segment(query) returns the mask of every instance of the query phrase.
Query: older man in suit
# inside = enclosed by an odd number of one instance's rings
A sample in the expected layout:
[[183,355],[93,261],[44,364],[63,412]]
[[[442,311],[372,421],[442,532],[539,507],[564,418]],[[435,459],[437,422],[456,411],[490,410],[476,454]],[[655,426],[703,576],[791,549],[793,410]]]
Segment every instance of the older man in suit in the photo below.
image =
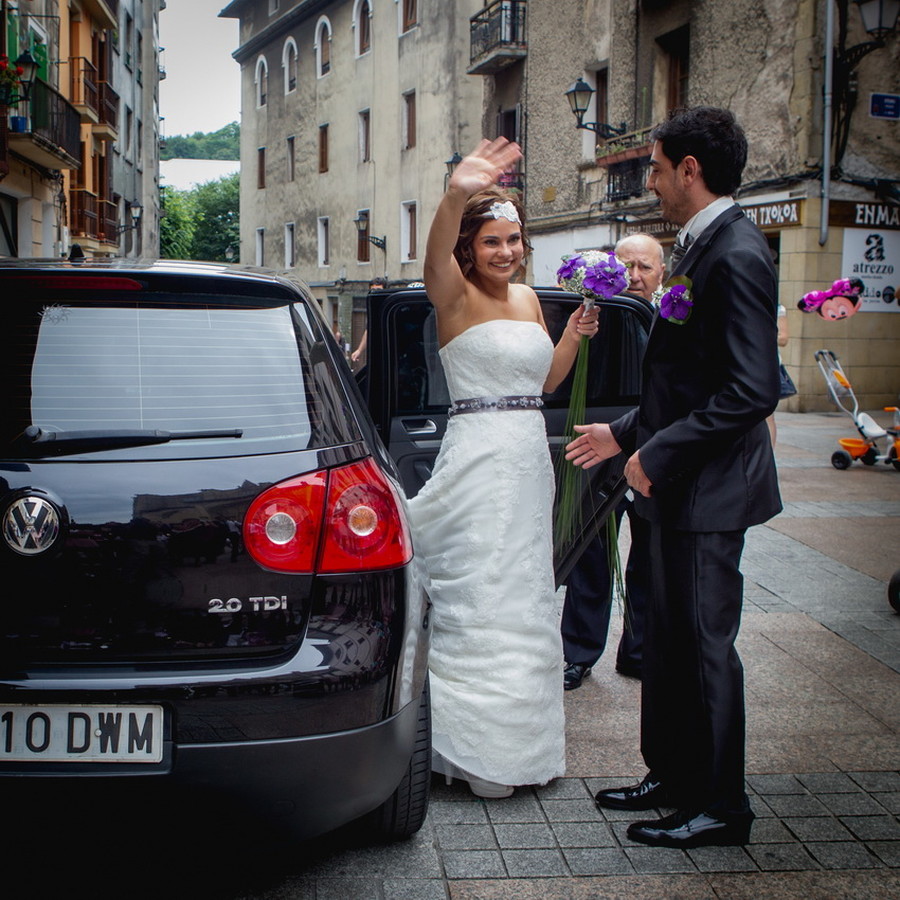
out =
[[643,659],[641,751],[650,772],[640,784],[598,792],[596,802],[603,807],[630,810],[674,807],[677,811],[658,820],[632,822],[627,835],[645,844],[683,848],[747,843],[753,816],[744,787],[745,720],[742,667],[734,645],[739,626],[742,600],[741,556],[746,529],[779,513],[781,506],[772,450],[765,421],[777,404],[776,277],[766,240],[733,201],[747,157],[747,140],[730,111],[711,107],[676,110],[650,134],[653,144],[647,186],[659,199],[663,215],[681,227],[673,256],[673,277],[684,284],[662,298],[644,356],[640,407],[612,423],[578,427],[580,434],[568,447],[567,458],[587,467],[621,452],[629,454],[624,473],[636,496],[636,510],[651,523],[652,590],[647,611]]

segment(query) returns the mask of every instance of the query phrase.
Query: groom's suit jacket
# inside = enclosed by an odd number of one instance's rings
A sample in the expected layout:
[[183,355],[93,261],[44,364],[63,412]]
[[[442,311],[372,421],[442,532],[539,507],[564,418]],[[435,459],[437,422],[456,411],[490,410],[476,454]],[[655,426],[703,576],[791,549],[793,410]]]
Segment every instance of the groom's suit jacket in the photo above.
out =
[[643,359],[643,385],[640,406],[611,424],[613,434],[626,454],[639,449],[641,464],[652,485],[650,498],[635,496],[636,511],[648,520],[683,530],[704,532],[737,531],[767,520],[781,510],[773,452],[765,419],[777,405],[779,392],[776,313],[776,276],[766,239],[736,204],[718,216],[696,239],[672,274],[690,277],[694,304],[689,319],[681,325],[656,315]]

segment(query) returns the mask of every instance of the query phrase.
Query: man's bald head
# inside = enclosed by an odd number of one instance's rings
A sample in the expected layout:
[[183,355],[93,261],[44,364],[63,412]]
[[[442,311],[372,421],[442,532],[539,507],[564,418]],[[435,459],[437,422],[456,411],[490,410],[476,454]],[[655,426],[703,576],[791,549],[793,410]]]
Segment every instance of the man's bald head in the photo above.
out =
[[623,238],[616,244],[615,251],[617,257],[629,267],[629,291],[637,294],[650,301],[653,293],[663,282],[665,267],[663,247],[657,239],[647,233],[637,233]]

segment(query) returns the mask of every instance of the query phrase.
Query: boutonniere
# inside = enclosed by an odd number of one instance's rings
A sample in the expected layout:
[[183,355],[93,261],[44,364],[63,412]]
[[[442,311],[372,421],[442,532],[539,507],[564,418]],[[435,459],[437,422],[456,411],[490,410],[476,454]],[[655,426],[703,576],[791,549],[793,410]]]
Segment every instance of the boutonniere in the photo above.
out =
[[693,300],[691,292],[692,282],[690,278],[685,276],[676,276],[667,280],[653,295],[653,302],[659,309],[660,317],[674,324],[682,325],[689,319],[692,312]]

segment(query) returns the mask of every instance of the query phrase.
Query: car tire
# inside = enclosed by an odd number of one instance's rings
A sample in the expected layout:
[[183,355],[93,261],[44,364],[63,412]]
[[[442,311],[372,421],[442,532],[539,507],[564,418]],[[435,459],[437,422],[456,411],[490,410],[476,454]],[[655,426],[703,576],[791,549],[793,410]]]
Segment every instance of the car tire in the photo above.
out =
[[843,450],[833,452],[831,459],[832,466],[839,470],[847,470],[852,464],[852,458],[849,453]]
[[359,822],[368,838],[385,843],[409,838],[421,828],[427,814],[431,772],[431,720],[429,687],[427,680],[419,702],[415,744],[406,773],[397,788],[387,800]]
[[892,576],[888,585],[888,600],[895,612],[900,613],[900,570],[896,570]]

